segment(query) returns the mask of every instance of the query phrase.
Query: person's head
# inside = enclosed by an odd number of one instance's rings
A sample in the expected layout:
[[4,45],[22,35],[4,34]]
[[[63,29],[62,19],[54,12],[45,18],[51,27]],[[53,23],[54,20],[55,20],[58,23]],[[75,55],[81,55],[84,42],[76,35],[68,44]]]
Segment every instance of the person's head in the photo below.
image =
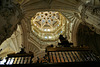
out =
[[51,44],[51,47],[53,47],[53,44]]

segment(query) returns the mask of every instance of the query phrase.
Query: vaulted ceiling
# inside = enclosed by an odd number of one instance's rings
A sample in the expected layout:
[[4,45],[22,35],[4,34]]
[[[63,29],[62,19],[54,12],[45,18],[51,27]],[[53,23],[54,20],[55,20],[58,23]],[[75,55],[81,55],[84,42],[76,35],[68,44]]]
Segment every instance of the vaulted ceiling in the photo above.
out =
[[[54,40],[52,44],[56,43],[54,42],[58,43],[59,40],[58,39],[59,35],[62,34],[63,34],[64,37],[68,36],[67,37],[69,38],[66,38],[70,41],[68,42],[73,42],[72,39],[73,41],[72,36],[72,32],[73,26],[75,22],[79,21],[76,15],[77,13],[77,16],[79,12],[78,8],[82,2],[79,0],[21,0],[23,1],[16,0],[15,3],[18,3],[22,6],[20,6],[23,11],[24,17],[24,21],[26,22],[27,28],[31,30],[30,24],[31,25],[32,23],[32,29],[31,33],[35,34],[33,33],[39,34],[35,36],[38,37],[40,41],[40,44],[48,44],[43,42],[46,40],[46,41],[49,40]],[[50,15],[50,11],[51,13],[51,17],[48,16],[47,17],[50,17],[47,19],[49,19],[48,22],[44,22],[46,21],[46,15]],[[62,16],[61,20],[60,18],[56,19],[50,19],[53,17],[60,17]],[[50,23],[49,22],[51,21],[56,23],[54,25]],[[44,14],[42,18],[39,18],[42,16],[42,12]],[[59,15],[61,16],[55,16],[58,14]],[[55,12],[55,14],[52,13]],[[65,26],[62,25],[64,24]],[[52,15],[56,15],[54,16]],[[38,20],[37,18],[38,16]],[[51,44],[50,42],[49,44]],[[38,39],[37,40],[38,42]]]
[[[18,0],[16,1],[19,2],[23,11],[23,12],[25,15],[25,17],[29,18],[36,14],[36,12],[42,11],[46,11],[47,9],[47,11],[51,10],[56,11],[67,11],[65,10],[70,11],[78,11],[78,8],[81,3],[81,1],[79,0],[22,0],[21,2]],[[34,12],[34,13],[33,14],[33,12]]]
[[[0,43],[1,43],[5,40],[10,37],[12,38],[14,36],[10,36],[13,34],[15,37],[15,39],[18,39],[16,36],[17,35],[12,33],[17,29],[17,24],[20,24],[22,29],[21,32],[24,32],[20,35],[24,36],[22,38],[23,42],[20,43],[24,47],[25,47],[26,52],[33,51],[31,52],[37,53],[34,55],[37,55],[43,52],[44,52],[45,47],[51,44],[57,45],[59,41],[60,40],[54,40],[57,39],[59,33],[59,31],[61,35],[61,33],[65,33],[62,35],[65,37],[67,36],[68,41],[72,43],[74,43],[75,46],[77,46],[77,39],[76,41],[77,36],[77,31],[79,27],[78,27],[80,23],[83,23],[85,25],[87,24],[91,30],[96,31],[94,32],[100,33],[99,28],[100,30],[100,26],[99,20],[100,12],[98,8],[95,9],[95,7],[92,8],[92,7],[88,5],[89,7],[82,5],[90,2],[92,3],[92,4],[97,6],[96,3],[100,0],[95,0],[95,3],[93,2],[94,0],[2,0],[3,4],[0,4],[2,7],[0,5],[0,17],[1,21],[0,22],[2,23],[0,26]],[[14,41],[11,39],[10,38],[10,42],[15,44],[14,45],[13,48],[17,48],[16,44],[19,44],[18,40],[18,41]],[[55,33],[56,35],[57,33],[57,37],[56,37],[52,40],[52,36],[56,36]],[[18,49],[12,49],[16,51]],[[78,33],[79,34],[81,35],[81,32]],[[52,41],[51,42],[50,40],[51,38]],[[95,18],[96,20],[96,22],[95,23]],[[50,36],[53,34],[55,35]],[[48,42],[47,39],[49,39],[49,40]],[[36,33],[37,31],[38,33],[38,34]],[[44,41],[45,39],[47,40],[45,41]],[[83,33],[82,35],[84,35]],[[5,43],[7,43],[6,41]],[[7,49],[9,49],[8,47]],[[86,22],[88,23],[85,23]],[[90,24],[92,25],[89,25]],[[80,38],[79,39],[80,41]]]

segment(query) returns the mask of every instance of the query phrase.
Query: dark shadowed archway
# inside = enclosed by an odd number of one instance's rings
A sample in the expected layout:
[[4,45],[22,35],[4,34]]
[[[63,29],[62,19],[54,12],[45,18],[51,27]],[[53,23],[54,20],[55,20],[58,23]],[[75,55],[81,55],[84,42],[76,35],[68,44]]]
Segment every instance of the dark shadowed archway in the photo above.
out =
[[[91,50],[92,49],[96,54],[100,54],[100,35],[91,30],[88,26],[80,24],[78,28],[77,37],[77,45],[80,46],[85,46],[83,45],[88,46],[89,46]],[[92,28],[93,28],[93,27],[92,26]]]

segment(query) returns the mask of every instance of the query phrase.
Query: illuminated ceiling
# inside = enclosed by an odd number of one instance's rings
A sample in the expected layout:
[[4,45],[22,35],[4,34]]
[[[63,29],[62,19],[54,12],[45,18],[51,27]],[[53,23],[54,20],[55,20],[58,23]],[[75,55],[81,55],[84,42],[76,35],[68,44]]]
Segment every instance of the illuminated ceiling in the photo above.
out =
[[38,36],[41,40],[57,40],[60,34],[64,34],[65,30],[65,18],[60,14],[62,13],[51,11],[47,11],[43,12],[37,12],[35,16],[33,18],[32,16],[31,23],[32,26],[31,27],[34,34]]

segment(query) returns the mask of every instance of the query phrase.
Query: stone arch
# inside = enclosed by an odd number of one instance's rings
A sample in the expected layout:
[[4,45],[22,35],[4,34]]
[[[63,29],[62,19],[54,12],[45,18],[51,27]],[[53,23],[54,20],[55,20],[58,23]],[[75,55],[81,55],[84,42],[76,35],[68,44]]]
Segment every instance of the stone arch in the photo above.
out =
[[0,45],[0,49],[2,49],[0,52],[0,57],[4,58],[5,56],[6,58],[7,54],[12,53],[17,53],[21,51],[22,45],[22,34],[21,36],[22,33],[20,25],[17,25],[17,27],[16,31],[14,31],[12,35],[10,35],[12,36],[8,38]]
[[99,50],[100,46],[100,40],[99,42],[100,38],[100,35],[93,31],[87,26],[82,24],[80,24],[78,28],[77,35],[76,36],[77,42],[77,46],[89,46],[91,50],[92,49],[98,56],[100,53],[100,48]]

